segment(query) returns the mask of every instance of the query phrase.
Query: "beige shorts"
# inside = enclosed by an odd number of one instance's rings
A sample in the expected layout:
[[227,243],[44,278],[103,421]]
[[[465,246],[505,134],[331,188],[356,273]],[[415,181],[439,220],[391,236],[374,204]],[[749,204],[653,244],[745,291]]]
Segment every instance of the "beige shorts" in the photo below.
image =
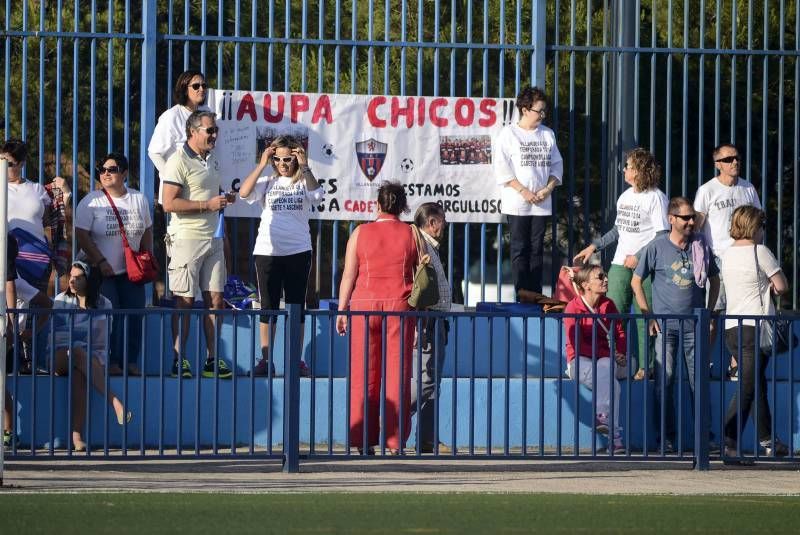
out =
[[167,245],[167,253],[170,258],[168,269],[168,280],[171,292],[179,297],[194,297],[194,291],[197,287],[202,291],[223,293],[226,276],[226,268],[224,254],[224,240],[216,238],[208,239],[180,239],[168,235],[166,239]]

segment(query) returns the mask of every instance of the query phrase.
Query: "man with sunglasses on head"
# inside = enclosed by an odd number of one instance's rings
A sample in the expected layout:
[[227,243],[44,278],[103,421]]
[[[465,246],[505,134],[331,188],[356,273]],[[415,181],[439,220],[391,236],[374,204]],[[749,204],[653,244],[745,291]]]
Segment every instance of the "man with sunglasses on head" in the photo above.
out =
[[[716,147],[713,152],[714,167],[719,174],[699,187],[694,200],[694,208],[698,215],[695,225],[697,231],[703,231],[706,241],[712,248],[717,268],[721,265],[720,258],[733,242],[729,232],[733,213],[737,207],[749,205],[761,209],[761,203],[757,192],[752,183],[739,177],[741,157],[736,147],[728,142]],[[720,288],[716,303],[712,303],[714,312],[723,311],[727,308],[726,304],[724,282],[720,277]],[[716,320],[712,318],[711,335],[712,348],[716,332]],[[730,371],[732,378],[736,377],[736,369],[735,362],[732,358]]]
[[[206,307],[212,310],[222,310],[226,270],[222,238],[215,236],[221,211],[229,203],[228,198],[220,192],[219,163],[213,154],[218,132],[214,112],[195,111],[188,118],[186,124],[187,141],[166,163],[162,177],[163,189],[163,203],[165,211],[172,214],[165,238],[170,258],[168,267],[169,283],[178,308],[191,308],[194,300],[194,288],[200,288]],[[207,357],[202,373],[204,377],[232,378],[232,373],[225,362],[216,356],[216,317],[207,314],[203,321],[207,350]],[[189,315],[183,315],[179,338],[175,332],[175,361],[173,367],[173,376],[191,377],[190,363],[183,353],[189,333]]]
[[[668,212],[670,232],[658,235],[645,247],[631,281],[631,285],[637,302],[643,314],[651,313],[672,316],[693,314],[694,309],[706,306],[706,287],[708,287],[709,309],[716,301],[719,288],[719,269],[713,258],[711,249],[700,234],[695,233],[697,215],[690,201],[683,197],[675,197],[669,201]],[[649,323],[650,334],[656,336],[655,381],[656,398],[654,405],[657,431],[661,429],[661,405],[665,407],[665,436],[661,436],[660,444],[665,454],[674,451],[675,429],[672,388],[678,345],[682,341],[686,376],[689,380],[690,392],[694,394],[694,367],[695,321],[686,319],[652,319]],[[652,312],[649,307],[643,288],[643,278],[652,277]]]

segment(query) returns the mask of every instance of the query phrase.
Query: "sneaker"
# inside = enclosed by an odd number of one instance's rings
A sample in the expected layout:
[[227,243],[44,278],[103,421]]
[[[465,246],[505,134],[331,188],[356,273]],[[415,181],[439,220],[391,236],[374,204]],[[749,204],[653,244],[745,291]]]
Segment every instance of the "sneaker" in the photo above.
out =
[[275,376],[276,374],[274,365],[266,359],[262,358],[255,366],[252,372],[252,376],[260,377],[267,376],[267,367],[269,365],[270,375]]
[[[227,365],[223,359],[217,359],[217,376],[221,379],[228,379],[232,378],[233,374],[229,367]],[[214,378],[215,374],[215,360],[207,360],[202,371],[202,377],[207,378]]]
[[310,377],[311,374],[310,370],[304,361],[301,360],[299,363],[299,371],[300,377]]
[[598,434],[604,435],[608,435],[609,431],[608,419],[607,415],[599,412],[596,416],[595,425],[595,429]]
[[6,450],[11,450],[15,441],[16,436],[10,431],[3,431],[3,448]]
[[784,457],[789,455],[789,450],[787,446],[776,438],[773,445],[771,440],[764,440],[759,442],[760,447],[763,451],[765,456],[770,457]]
[[[188,379],[192,378],[192,374],[189,361],[185,358],[180,361],[181,362],[180,367],[181,369],[180,374],[183,378]],[[178,377],[179,373],[178,368],[178,362],[176,359],[173,363],[172,372],[172,377]]]
[[727,376],[730,381],[738,381],[738,366],[729,366],[727,370]]

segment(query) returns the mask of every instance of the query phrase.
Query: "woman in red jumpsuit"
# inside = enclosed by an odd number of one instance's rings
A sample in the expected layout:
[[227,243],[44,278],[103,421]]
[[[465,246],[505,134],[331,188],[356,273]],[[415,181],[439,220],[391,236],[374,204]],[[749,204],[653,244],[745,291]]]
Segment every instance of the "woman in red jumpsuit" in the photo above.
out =
[[[350,390],[350,443],[362,452],[372,453],[379,440],[379,428],[381,401],[382,350],[385,346],[385,412],[383,420],[386,442],[391,454],[399,454],[400,445],[406,442],[410,431],[411,419],[409,409],[414,318],[388,315],[352,315],[351,319]],[[417,251],[411,227],[397,217],[408,209],[404,187],[397,183],[385,183],[378,191],[378,216],[376,221],[361,225],[354,231],[347,244],[344,270],[339,293],[339,310],[393,312],[410,310],[407,300],[412,290],[413,277],[417,261]],[[348,317],[340,314],[337,318],[337,330],[342,336],[347,332]],[[364,419],[367,423],[366,444],[364,444]],[[367,382],[364,386],[365,366]]]

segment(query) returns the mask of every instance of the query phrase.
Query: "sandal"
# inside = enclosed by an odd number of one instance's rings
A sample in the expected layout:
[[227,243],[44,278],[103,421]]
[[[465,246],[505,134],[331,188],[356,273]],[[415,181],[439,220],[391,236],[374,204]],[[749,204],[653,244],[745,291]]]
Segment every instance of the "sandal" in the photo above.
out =
[[633,377],[634,380],[637,381],[643,380],[645,377],[645,372],[643,368],[640,368]]

